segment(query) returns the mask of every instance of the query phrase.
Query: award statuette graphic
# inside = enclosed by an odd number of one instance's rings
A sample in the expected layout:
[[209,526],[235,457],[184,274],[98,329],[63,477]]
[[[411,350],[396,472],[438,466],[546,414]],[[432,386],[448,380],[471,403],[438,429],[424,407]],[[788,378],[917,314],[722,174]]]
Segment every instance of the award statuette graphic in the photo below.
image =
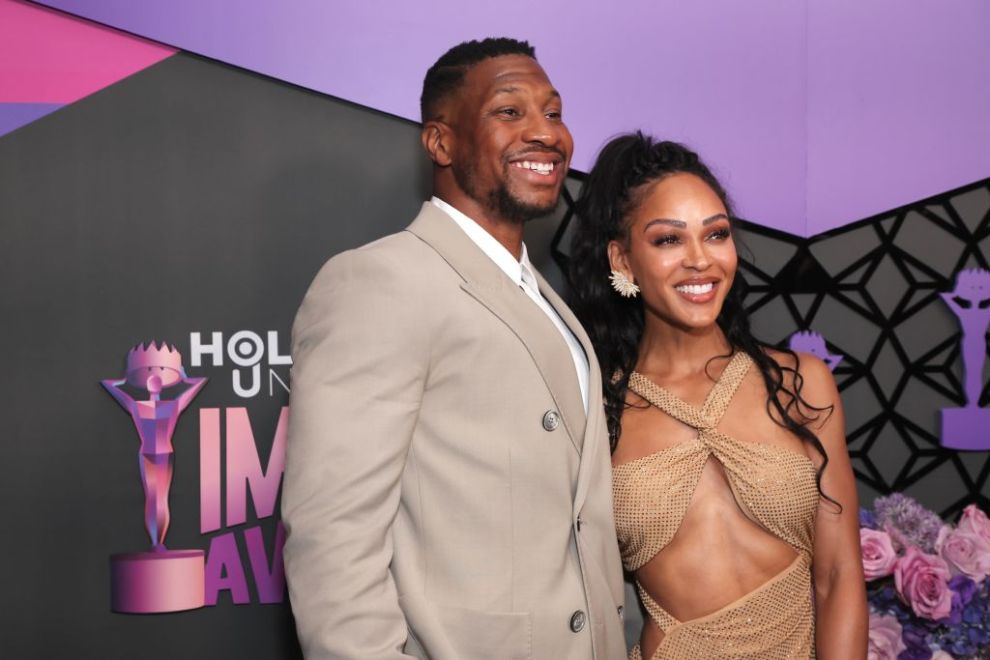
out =
[[[170,519],[168,500],[173,473],[174,455],[171,439],[180,415],[206,383],[207,378],[188,378],[182,366],[181,354],[173,347],[153,342],[146,345],[138,344],[128,352],[125,378],[104,380],[100,383],[132,417],[141,441],[138,458],[145,499],[144,522],[151,544],[150,551],[111,555],[111,609],[121,613],[157,613],[181,611],[203,607],[205,603],[205,553],[201,550],[168,550],[164,543]],[[181,383],[188,386],[173,399],[163,399],[163,390]],[[147,398],[134,398],[121,387],[125,386],[147,392]]]
[[957,273],[955,290],[940,294],[948,307],[958,318],[962,332],[961,353],[963,364],[963,378],[966,406],[961,408],[943,408],[941,412],[941,440],[944,447],[958,450],[981,451],[990,450],[990,410],[978,407],[983,385],[983,370],[986,359],[986,335],[990,319],[990,271],[982,269],[966,269]]
[[831,372],[835,369],[842,360],[842,355],[829,353],[823,336],[817,332],[809,331],[799,331],[790,336],[789,343],[789,348],[793,351],[799,351],[809,353],[819,358],[825,362]]

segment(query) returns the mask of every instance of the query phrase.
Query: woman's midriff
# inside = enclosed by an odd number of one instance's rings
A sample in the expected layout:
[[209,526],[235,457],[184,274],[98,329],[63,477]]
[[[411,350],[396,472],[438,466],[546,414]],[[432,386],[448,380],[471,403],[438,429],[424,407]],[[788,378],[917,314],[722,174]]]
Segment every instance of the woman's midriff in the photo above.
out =
[[792,564],[798,553],[793,547],[770,533],[745,515],[739,507],[717,463],[708,461],[685,517],[670,543],[635,573],[638,581],[651,597],[672,616],[682,622],[705,616],[745,596],[778,575]]

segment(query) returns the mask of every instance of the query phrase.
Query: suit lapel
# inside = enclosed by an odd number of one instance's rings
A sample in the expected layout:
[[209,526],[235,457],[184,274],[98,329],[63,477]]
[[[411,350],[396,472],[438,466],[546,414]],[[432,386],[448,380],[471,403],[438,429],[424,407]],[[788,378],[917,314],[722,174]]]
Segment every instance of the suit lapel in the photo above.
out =
[[560,333],[543,311],[463,232],[448,215],[428,201],[408,230],[435,249],[438,253],[463,279],[461,287],[503,322],[521,341],[531,356],[547,387],[561,416],[567,434],[577,452],[581,453],[587,420],[570,350]]
[[598,461],[596,457],[602,450],[602,444],[607,441],[607,433],[602,433],[604,410],[600,370],[591,341],[584,329],[569,308],[543,278],[537,273],[540,290],[578,340],[585,352],[590,367],[588,412],[585,426],[583,430],[583,446],[582,459],[579,469],[575,494],[574,509],[576,513],[581,510],[592,480],[592,473]]

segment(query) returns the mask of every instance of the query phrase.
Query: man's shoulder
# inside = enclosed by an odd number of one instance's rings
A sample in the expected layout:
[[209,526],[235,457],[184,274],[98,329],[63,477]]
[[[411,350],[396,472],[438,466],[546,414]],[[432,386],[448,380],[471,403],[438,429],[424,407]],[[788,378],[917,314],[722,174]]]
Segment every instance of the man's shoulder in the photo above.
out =
[[408,287],[416,281],[435,277],[447,269],[444,262],[430,245],[408,230],[402,230],[358,247],[343,251],[329,258],[314,279],[313,286],[319,288],[356,280],[367,282],[387,281],[397,286]]
[[395,258],[401,258],[407,256],[416,256],[423,246],[421,240],[406,229],[404,229],[377,239],[355,248],[344,251],[332,257],[330,261],[336,259],[369,260]]
[[334,309],[338,313],[351,313],[366,316],[371,313],[386,312],[391,315],[421,313],[424,306],[430,304],[432,287],[438,276],[436,253],[409,231],[400,231],[356,248],[345,250],[331,257],[322,267],[309,285],[296,317],[293,329],[294,335],[318,322]]

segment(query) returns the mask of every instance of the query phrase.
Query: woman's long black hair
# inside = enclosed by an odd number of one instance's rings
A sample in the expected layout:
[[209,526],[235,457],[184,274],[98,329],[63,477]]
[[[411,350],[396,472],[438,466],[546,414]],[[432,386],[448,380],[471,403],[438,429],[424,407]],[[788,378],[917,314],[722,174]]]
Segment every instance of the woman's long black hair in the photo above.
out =
[[[610,447],[614,451],[619,438],[629,378],[637,362],[639,345],[644,326],[644,312],[641,298],[624,298],[612,289],[609,279],[611,270],[606,248],[611,240],[628,242],[628,215],[649,191],[647,186],[675,173],[690,173],[702,179],[720,198],[730,218],[734,217],[729,199],[723,187],[696,153],[678,143],[656,140],[639,132],[615,137],[602,150],[583,186],[576,208],[576,226],[571,245],[570,276],[573,310],[588,332],[600,363]],[[773,420],[813,446],[823,459],[817,474],[818,489],[821,494],[821,476],[828,462],[828,455],[819,439],[806,424],[831,409],[812,406],[800,395],[803,385],[797,354],[785,348],[778,348],[794,358],[794,368],[781,365],[768,354],[767,349],[775,348],[753,337],[744,303],[746,284],[743,277],[736,276],[727,294],[717,322],[734,351],[741,350],[750,356],[760,372],[767,390],[767,412]],[[793,385],[788,385],[784,374],[790,374]]]

